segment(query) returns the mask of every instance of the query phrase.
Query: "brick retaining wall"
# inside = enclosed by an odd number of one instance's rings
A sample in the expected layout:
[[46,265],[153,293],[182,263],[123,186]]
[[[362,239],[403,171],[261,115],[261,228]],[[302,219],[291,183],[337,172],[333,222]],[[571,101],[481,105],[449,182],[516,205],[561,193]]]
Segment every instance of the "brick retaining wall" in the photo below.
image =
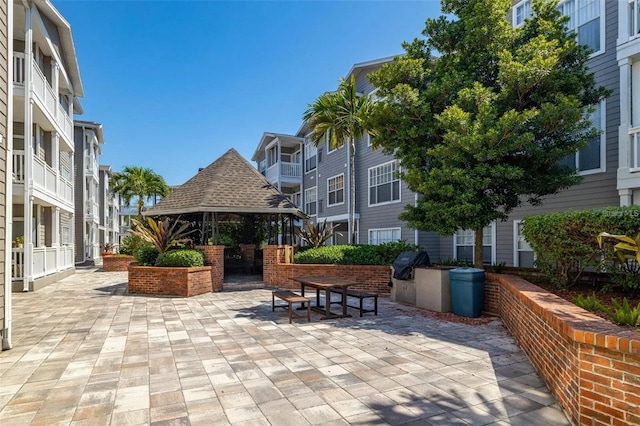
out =
[[614,325],[519,277],[509,275],[487,274],[485,310],[496,313],[501,317],[503,323],[519,343],[573,422],[581,424],[640,424],[640,332]]
[[135,258],[132,256],[108,255],[110,256],[103,256],[103,271],[106,272],[127,271],[128,267],[131,263],[135,262]]
[[188,297],[212,292],[212,287],[211,276],[212,278],[211,266],[199,267],[159,267],[137,266],[129,266],[128,271],[128,292],[132,294],[141,294],[175,296]]
[[299,283],[290,280],[290,278],[300,276],[320,277],[325,276],[331,276],[349,279],[354,279],[360,284],[348,288],[383,294],[389,294],[390,290],[388,284],[391,279],[391,266],[365,265],[336,265],[300,264],[284,263],[284,256],[285,246],[270,245],[265,247],[263,253],[263,281],[270,286],[284,288],[299,288]]

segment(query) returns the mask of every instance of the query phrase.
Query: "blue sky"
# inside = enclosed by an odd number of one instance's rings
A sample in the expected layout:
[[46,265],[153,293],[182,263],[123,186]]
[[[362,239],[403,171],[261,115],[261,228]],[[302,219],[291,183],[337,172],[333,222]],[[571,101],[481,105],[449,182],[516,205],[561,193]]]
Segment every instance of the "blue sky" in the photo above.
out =
[[104,125],[105,143],[100,163],[109,164],[117,171],[128,165],[150,167],[171,185],[181,184],[232,147],[250,160],[263,132],[293,133],[299,128],[304,109],[326,90],[334,90],[353,64],[402,53],[401,43],[419,37],[427,18],[441,15],[438,1],[110,1],[53,0],[54,4],[71,25],[85,92],[81,119],[100,122]]

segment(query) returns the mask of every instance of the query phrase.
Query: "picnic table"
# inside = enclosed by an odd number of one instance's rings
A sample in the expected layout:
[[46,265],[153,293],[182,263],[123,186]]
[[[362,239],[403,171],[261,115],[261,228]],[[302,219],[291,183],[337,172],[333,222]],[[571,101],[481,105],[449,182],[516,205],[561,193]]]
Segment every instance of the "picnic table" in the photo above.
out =
[[[356,280],[345,279],[337,277],[295,277],[291,280],[299,282],[301,289],[301,294],[304,298],[306,287],[311,287],[316,289],[316,305],[310,308],[324,314],[320,319],[327,319],[351,317],[347,312],[347,290],[349,286],[357,284]],[[342,292],[342,313],[338,314],[331,312],[331,292],[338,289]],[[325,302],[324,306],[320,306],[320,291],[325,290]]]

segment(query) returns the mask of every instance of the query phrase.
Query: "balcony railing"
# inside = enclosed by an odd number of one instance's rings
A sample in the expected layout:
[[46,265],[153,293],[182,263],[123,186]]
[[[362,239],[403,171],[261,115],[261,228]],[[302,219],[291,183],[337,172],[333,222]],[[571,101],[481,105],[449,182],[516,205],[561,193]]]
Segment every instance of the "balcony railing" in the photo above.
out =
[[301,164],[288,162],[282,162],[274,164],[267,169],[265,175],[270,182],[275,182],[280,180],[283,178],[291,179],[292,178],[296,179],[297,178],[301,179],[302,175],[302,168]]
[[[40,101],[55,123],[57,123],[63,134],[65,134],[69,140],[73,141],[73,121],[69,114],[58,102],[58,97],[53,90],[37,63],[32,60],[32,67],[33,85],[32,83],[33,92]],[[25,54],[21,52],[13,52],[13,84],[20,86],[24,86],[25,82],[26,70]]]
[[[73,184],[59,174],[56,173],[54,169],[41,159],[34,156],[33,167],[33,175],[32,180],[35,188],[59,200],[71,205],[74,203]],[[25,151],[16,149],[13,153],[13,183],[20,184],[24,184],[26,179],[25,164]]]
[[[35,279],[58,272],[73,267],[74,263],[73,246],[63,246],[61,247],[39,247],[33,249],[33,279]],[[25,248],[12,248],[12,279],[16,280],[24,278],[25,274],[25,264],[24,260]]]
[[96,160],[93,156],[89,155],[85,155],[85,166],[86,174],[98,176],[98,164]]
[[630,143],[630,167],[632,171],[640,171],[640,126],[629,129]]
[[92,199],[90,199],[86,201],[86,215],[88,220],[98,220],[98,203],[97,203]]

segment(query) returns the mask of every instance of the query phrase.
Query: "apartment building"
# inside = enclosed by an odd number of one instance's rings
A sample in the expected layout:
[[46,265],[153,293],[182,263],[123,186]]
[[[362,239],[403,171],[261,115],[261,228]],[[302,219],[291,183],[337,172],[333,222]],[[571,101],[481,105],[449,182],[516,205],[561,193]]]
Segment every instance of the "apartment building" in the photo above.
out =
[[0,328],[1,350],[11,349],[11,293],[12,289],[11,280],[11,235],[6,224],[10,222],[11,210],[11,204],[4,201],[11,198],[12,185],[6,185],[11,179],[11,163],[6,161],[11,151],[12,135],[12,109],[13,105],[10,88],[12,70],[8,60],[13,50],[13,38],[8,35],[12,33],[12,22],[13,6],[11,2],[1,2],[0,7],[0,151],[0,191],[2,202],[0,202]]
[[99,234],[98,238],[100,247],[102,252],[106,244],[110,244],[116,249],[119,243],[120,224],[119,213],[119,207],[118,197],[111,190],[109,184],[109,180],[112,174],[111,166],[105,165],[99,165],[99,172],[98,202],[99,216]]
[[[598,83],[612,90],[612,94],[597,106],[591,121],[603,133],[589,141],[588,146],[566,160],[584,177],[582,183],[547,198],[541,206],[524,206],[514,211],[508,221],[494,223],[484,229],[484,263],[533,267],[534,253],[521,235],[523,218],[533,214],[610,206],[640,204],[640,55],[640,0],[566,0],[559,3],[560,11],[570,16],[569,26],[580,42],[594,49],[588,64]],[[252,158],[258,164],[258,168],[270,181],[284,192],[315,221],[325,221],[338,225],[344,236],[333,239],[333,243],[346,243],[349,190],[348,155],[346,146],[333,149],[325,143],[315,147],[308,138],[310,130],[305,122],[295,135],[264,134]],[[474,252],[474,231],[461,229],[453,235],[439,236],[430,232],[420,232],[410,228],[398,218],[405,205],[416,201],[416,196],[394,175],[400,164],[393,158],[373,149],[367,137],[356,143],[356,227],[358,244],[376,244],[400,239],[419,244],[428,251],[432,259],[452,259],[472,261]],[[365,76],[391,59],[386,58],[354,65],[346,77],[355,75],[359,92],[375,96],[375,89]],[[510,18],[514,25],[522,25],[531,12],[531,0],[514,1]]]
[[78,98],[83,96],[83,89],[70,26],[48,0],[13,3],[12,32],[12,115],[12,216],[11,231],[13,238],[12,259],[11,264],[14,291],[31,291],[74,273],[73,242],[74,189],[73,182],[73,115],[82,113]]
[[96,259],[100,258],[100,242],[99,238],[100,226],[100,216],[99,191],[100,179],[99,158],[104,140],[103,125],[97,122],[76,120],[74,124],[75,156],[75,246],[75,264],[94,264]]
[[[264,133],[252,158],[257,163],[259,171],[272,183],[309,215],[312,223],[323,222],[334,225],[339,233],[332,240],[332,244],[345,244],[348,240],[350,170],[348,146],[331,147],[329,140],[316,146],[310,140],[311,129],[304,122],[295,135]],[[418,232],[397,218],[407,202],[414,203],[416,197],[396,175],[399,165],[397,160],[373,148],[368,134],[364,139],[355,142],[356,195],[355,218],[356,244],[378,244],[391,241],[404,240],[426,247],[431,256],[439,257],[440,245],[438,235],[430,232]],[[355,64],[345,77],[355,76],[358,93],[375,96],[375,89],[366,76],[394,58],[390,57]]]

